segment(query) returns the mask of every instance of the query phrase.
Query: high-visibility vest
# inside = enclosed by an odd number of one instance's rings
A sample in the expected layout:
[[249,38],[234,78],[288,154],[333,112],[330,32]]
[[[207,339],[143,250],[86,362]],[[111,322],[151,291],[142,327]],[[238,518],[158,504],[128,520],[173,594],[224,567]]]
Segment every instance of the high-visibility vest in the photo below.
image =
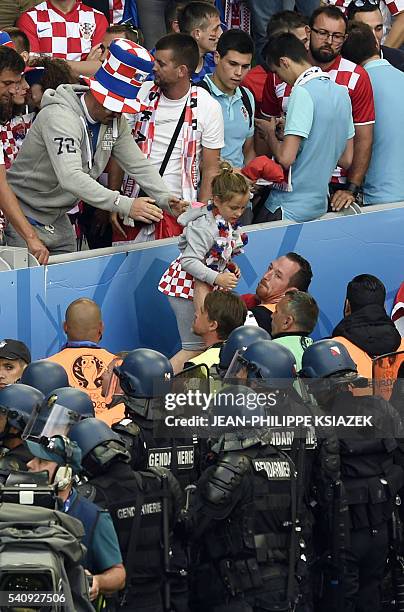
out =
[[347,349],[352,359],[355,363],[357,367],[358,373],[362,376],[368,379],[372,379],[372,360],[370,356],[363,350],[353,343],[344,337],[339,336],[331,338],[334,340],[344,345]]
[[[121,404],[110,411],[108,410],[107,405],[113,398],[105,398],[101,396],[102,375],[110,363],[116,356],[105,349],[88,346],[81,347],[68,347],[47,359],[63,366],[67,373],[70,385],[87,393],[93,402],[96,417],[108,423],[115,422],[124,417],[124,406]],[[121,415],[118,419],[118,414]]]

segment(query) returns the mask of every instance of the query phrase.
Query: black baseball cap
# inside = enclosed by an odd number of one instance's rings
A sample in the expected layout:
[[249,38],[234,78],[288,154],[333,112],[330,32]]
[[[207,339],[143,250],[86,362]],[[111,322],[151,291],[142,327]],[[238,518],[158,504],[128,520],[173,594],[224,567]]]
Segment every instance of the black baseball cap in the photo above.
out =
[[28,348],[24,343],[17,340],[11,339],[4,339],[0,341],[0,359],[7,359],[12,360],[21,359],[28,364],[31,362],[31,356],[30,352]]

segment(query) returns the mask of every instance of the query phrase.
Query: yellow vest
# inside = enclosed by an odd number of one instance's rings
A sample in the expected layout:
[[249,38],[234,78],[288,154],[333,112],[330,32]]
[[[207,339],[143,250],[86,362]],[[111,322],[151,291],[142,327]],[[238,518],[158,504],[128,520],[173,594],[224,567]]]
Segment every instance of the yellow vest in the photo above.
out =
[[219,363],[220,355],[220,351],[221,347],[211,347],[199,355],[189,360],[189,363],[192,363],[196,365],[205,364],[209,369],[214,365]]
[[124,407],[121,403],[110,411],[105,407],[111,400],[111,398],[104,398],[101,394],[102,375],[110,363],[116,356],[103,348],[89,347],[66,348],[47,359],[63,366],[67,373],[70,385],[87,393],[94,404],[95,416],[109,424],[123,418],[124,414]]

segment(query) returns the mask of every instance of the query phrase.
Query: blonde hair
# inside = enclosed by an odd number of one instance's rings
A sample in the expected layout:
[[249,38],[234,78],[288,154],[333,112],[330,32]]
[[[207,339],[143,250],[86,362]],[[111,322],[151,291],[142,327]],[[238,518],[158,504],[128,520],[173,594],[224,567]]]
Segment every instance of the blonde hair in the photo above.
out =
[[215,176],[212,182],[212,195],[223,201],[231,200],[232,196],[241,194],[246,195],[249,191],[249,186],[244,176],[238,172],[235,172],[231,164],[226,161],[220,161],[220,170],[219,174]]

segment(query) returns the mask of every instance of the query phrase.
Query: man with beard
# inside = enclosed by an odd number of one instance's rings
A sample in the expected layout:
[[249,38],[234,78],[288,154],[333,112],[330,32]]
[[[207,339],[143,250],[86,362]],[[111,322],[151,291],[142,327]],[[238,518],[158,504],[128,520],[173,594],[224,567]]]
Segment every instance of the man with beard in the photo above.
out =
[[[9,106],[11,101],[11,97],[16,94],[17,88],[21,80],[21,75],[25,68],[24,60],[15,50],[6,46],[0,46],[0,106]],[[14,221],[16,229],[24,239],[30,252],[37,258],[40,263],[46,263],[48,258],[48,252],[46,248],[38,238],[34,230],[23,215],[21,213]],[[4,156],[2,147],[0,147],[0,196],[1,208],[7,218],[9,211],[19,210],[19,205],[17,200],[7,181],[4,160]]]
[[286,292],[292,290],[307,291],[311,282],[312,274],[310,263],[300,255],[294,252],[290,252],[285,255],[279,257],[269,264],[267,271],[264,274],[257,286],[255,295],[249,294],[242,295],[242,298],[249,309],[246,324],[249,325],[253,324],[261,327],[271,334],[272,316],[277,304],[284,296]]
[[[338,8],[333,6],[322,6],[312,14],[310,21],[310,36],[309,59],[312,64],[321,68],[337,84],[346,86],[351,100],[353,121],[355,125],[354,148],[353,161],[347,173],[340,168],[335,170],[330,187],[332,196],[331,205],[333,210],[337,211],[348,207],[354,202],[367,170],[370,160],[373,138],[373,127],[375,116],[372,88],[369,77],[363,68],[341,57],[341,49],[346,37],[346,31],[347,23],[346,18]],[[266,117],[279,117],[287,110],[292,86],[282,84],[275,87],[273,78],[268,77],[264,89],[262,107],[262,114]]]

